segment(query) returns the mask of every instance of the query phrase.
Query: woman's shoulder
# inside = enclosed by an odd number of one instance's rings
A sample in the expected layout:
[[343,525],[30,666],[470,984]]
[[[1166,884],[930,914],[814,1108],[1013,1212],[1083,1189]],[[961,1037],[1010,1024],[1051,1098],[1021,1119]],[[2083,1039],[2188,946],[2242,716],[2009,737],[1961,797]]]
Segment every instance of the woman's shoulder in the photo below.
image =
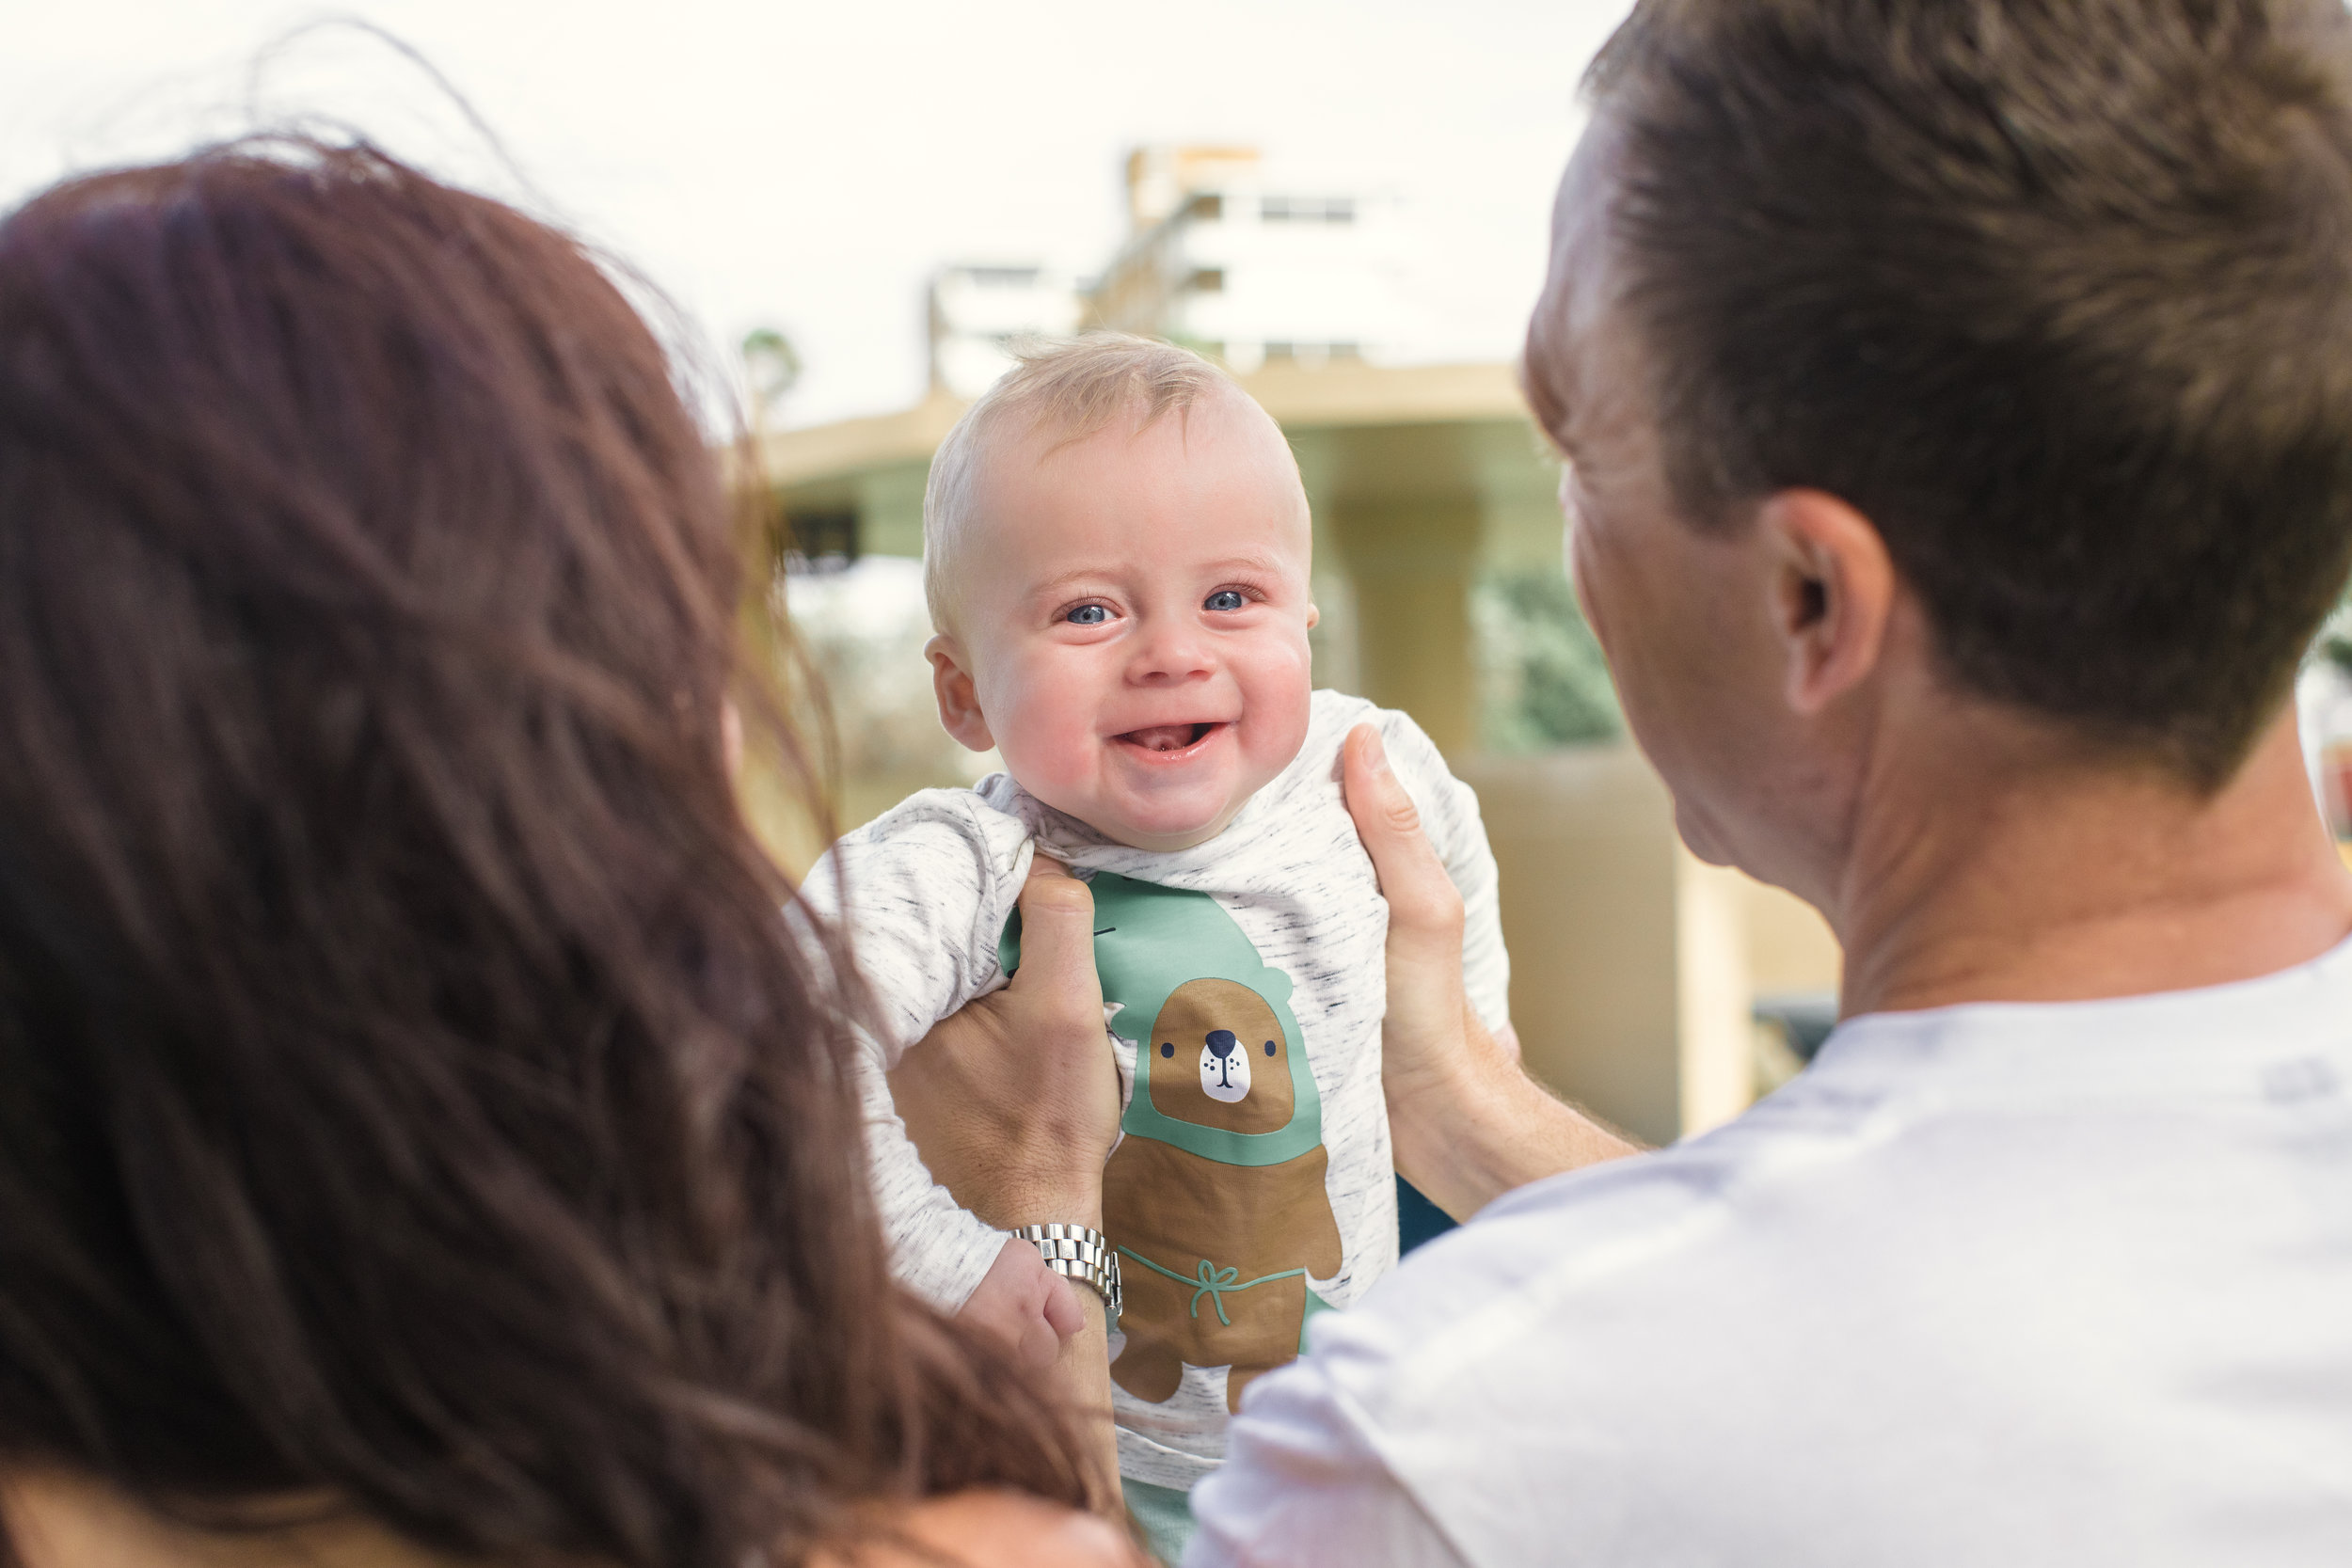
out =
[[822,1562],[818,1568],[1148,1568],[1148,1559],[1110,1521],[1023,1494],[992,1490],[970,1490],[924,1501],[906,1513],[898,1524],[902,1542],[871,1544],[837,1560]]

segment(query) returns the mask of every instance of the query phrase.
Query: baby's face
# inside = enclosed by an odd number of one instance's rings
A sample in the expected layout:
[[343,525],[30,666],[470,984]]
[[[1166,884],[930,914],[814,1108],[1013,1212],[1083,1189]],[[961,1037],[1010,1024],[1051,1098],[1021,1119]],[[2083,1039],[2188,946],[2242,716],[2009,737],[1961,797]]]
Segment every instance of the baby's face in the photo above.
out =
[[944,722],[966,745],[998,747],[1011,774],[1035,797],[1128,846],[1163,850],[1191,847],[1219,833],[1246,801],[1295,757],[1310,721],[1310,520],[1293,460],[1278,429],[1238,393],[1219,391],[1181,416],[1168,416],[1137,435],[1126,422],[1056,451],[1047,436],[1010,445],[986,461],[957,555],[954,622],[931,645]]

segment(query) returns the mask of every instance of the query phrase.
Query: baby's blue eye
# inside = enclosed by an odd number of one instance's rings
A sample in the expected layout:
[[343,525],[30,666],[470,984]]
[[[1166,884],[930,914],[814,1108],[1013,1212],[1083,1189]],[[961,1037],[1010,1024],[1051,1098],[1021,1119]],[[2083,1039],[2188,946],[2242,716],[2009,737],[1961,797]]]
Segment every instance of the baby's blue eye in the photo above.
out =
[[1233,611],[1244,608],[1245,602],[1243,594],[1236,590],[1220,590],[1211,594],[1204,603],[1204,609],[1214,611]]
[[1065,618],[1070,623],[1084,626],[1101,625],[1107,621],[1108,613],[1105,607],[1099,605],[1083,605],[1069,611]]

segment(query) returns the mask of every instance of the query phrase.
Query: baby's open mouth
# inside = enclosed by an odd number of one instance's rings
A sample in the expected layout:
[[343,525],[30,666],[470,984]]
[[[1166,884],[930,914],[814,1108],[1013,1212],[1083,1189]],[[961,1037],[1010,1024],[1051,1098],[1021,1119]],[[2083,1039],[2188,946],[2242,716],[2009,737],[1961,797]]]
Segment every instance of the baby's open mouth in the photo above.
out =
[[1180,752],[1199,743],[1219,726],[1212,721],[1154,726],[1127,732],[1115,738],[1149,752],[1163,753]]

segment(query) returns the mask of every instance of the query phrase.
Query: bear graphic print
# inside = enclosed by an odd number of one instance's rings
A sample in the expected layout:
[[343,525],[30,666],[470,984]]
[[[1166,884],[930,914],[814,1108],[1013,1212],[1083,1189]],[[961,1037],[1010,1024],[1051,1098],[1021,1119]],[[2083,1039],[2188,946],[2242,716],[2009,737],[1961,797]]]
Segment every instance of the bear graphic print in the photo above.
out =
[[[1096,913],[1095,955],[1114,1031],[1136,1046],[1134,1085],[1104,1177],[1104,1233],[1120,1253],[1125,1307],[1117,1325],[1123,1341],[1111,1369],[1114,1381],[1132,1397],[1157,1404],[1174,1396],[1186,1368],[1226,1368],[1226,1407],[1234,1409],[1249,1381],[1297,1355],[1306,1319],[1324,1306],[1308,1282],[1342,1272],[1342,1238],[1327,1190],[1319,1095],[1289,1003],[1291,977],[1268,966],[1229,914],[1209,895],[1099,872],[1091,879]],[[1008,973],[1018,963],[1017,927],[1008,927],[1003,957]]]

